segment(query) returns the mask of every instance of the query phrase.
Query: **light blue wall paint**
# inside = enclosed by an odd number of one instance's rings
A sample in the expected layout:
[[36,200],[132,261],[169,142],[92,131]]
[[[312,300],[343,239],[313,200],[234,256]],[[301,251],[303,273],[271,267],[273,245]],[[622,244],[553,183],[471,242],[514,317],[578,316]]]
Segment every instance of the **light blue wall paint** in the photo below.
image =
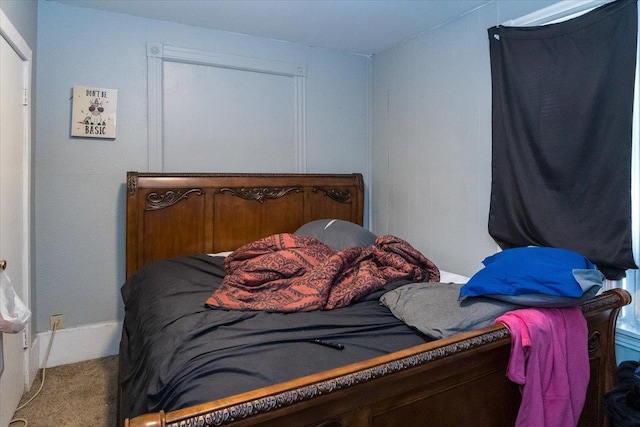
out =
[[442,269],[470,275],[479,269],[484,258],[497,250],[487,230],[491,177],[491,82],[487,28],[553,4],[548,1],[495,1],[373,57],[372,99],[371,224],[375,234],[391,234],[406,238]]
[[[122,319],[123,311],[119,290],[124,278],[124,183],[126,170],[146,171],[147,165],[147,117],[146,42],[152,42],[224,53],[306,64],[308,72],[306,87],[308,172],[367,172],[368,122],[369,58],[247,36],[186,26],[42,1],[38,13],[38,36],[39,50],[37,74],[38,88],[36,148],[35,152],[36,214],[37,331],[48,330],[50,314],[64,313],[67,327]],[[70,138],[71,89],[74,85],[93,86],[118,90],[117,140]]]
[[[150,42],[307,64],[307,167],[309,172],[363,172],[368,179],[368,153],[371,149],[372,225],[375,233],[391,233],[408,239],[443,268],[471,275],[495,247],[486,230],[490,184],[490,81],[486,28],[554,3],[546,1],[495,2],[375,56],[372,62],[368,58],[303,47],[287,43],[39,1],[36,172],[37,330],[48,330],[48,317],[55,313],[65,313],[68,327],[123,318],[119,290],[124,277],[124,175],[127,170],[145,170],[147,159],[146,94],[146,42]],[[119,89],[118,137],[115,141],[76,139],[69,137],[70,95],[74,84]]]

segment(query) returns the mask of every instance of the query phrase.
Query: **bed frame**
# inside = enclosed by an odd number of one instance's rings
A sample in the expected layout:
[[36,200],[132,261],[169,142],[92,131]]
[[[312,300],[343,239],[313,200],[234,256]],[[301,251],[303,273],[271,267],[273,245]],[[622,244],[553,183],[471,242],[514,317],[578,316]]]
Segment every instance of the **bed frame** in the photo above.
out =
[[[172,412],[149,413],[119,422],[126,427],[241,426],[259,425],[335,427],[394,426],[501,426],[514,425],[520,401],[519,388],[505,377],[511,343],[509,331],[502,324],[487,327],[339,368]],[[364,199],[363,179],[360,174],[341,175],[313,174],[165,174],[129,172],[127,178],[126,271],[127,277],[144,264],[162,258],[200,253],[212,253],[231,250],[256,239],[280,232],[292,232],[308,221],[325,218],[338,218],[362,224]],[[615,325],[619,309],[631,301],[630,293],[616,288],[603,293],[581,306],[589,327],[590,382],[585,405],[580,421],[580,426],[608,426],[608,419],[602,405],[602,396],[615,385]]]

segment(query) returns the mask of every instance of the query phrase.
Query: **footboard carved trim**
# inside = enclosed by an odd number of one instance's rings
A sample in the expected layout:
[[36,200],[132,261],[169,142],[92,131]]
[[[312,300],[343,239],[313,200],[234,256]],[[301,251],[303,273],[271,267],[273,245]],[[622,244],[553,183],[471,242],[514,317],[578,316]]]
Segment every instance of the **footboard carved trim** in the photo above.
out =
[[588,350],[589,356],[596,354],[599,350],[601,346],[601,335],[599,331],[595,331],[589,336],[588,341]]
[[[143,426],[148,427],[203,427],[224,426],[238,423],[242,425],[253,425],[251,418],[265,416],[278,410],[297,411],[293,406],[312,399],[334,394],[346,389],[384,378],[393,378],[393,374],[419,367],[435,361],[461,356],[480,347],[490,348],[496,346],[504,346],[510,339],[510,332],[504,325],[496,324],[488,327],[442,340],[442,345],[437,345],[438,341],[422,345],[429,348],[422,349],[418,348],[405,350],[406,355],[394,360],[389,355],[380,357],[367,367],[350,368],[345,366],[344,373],[331,376],[321,374],[319,378],[310,378],[307,384],[302,385],[282,383],[279,392],[270,388],[263,391],[258,390],[243,398],[239,394],[236,403],[214,402],[201,405],[189,413],[179,410],[174,412],[149,414],[127,421],[126,426],[131,427]],[[590,356],[598,351],[613,345],[613,334],[608,334],[605,329],[614,328],[618,310],[631,301],[630,295],[625,290],[615,289],[605,293],[582,305],[582,311],[588,321],[596,322],[601,326],[591,331],[589,339]],[[600,384],[605,384],[604,390],[609,389],[612,385],[600,379]],[[139,424],[144,420],[148,424]]]
[[325,395],[414,367],[436,360],[445,358],[455,353],[461,353],[490,343],[509,338],[510,334],[506,326],[502,328],[440,347],[379,365],[353,373],[340,376],[310,385],[297,388],[270,396],[249,401],[228,407],[203,413],[192,417],[173,422],[168,420],[166,425],[172,427],[189,427],[193,426],[204,427],[223,426],[261,413],[265,413],[311,399],[321,395]]

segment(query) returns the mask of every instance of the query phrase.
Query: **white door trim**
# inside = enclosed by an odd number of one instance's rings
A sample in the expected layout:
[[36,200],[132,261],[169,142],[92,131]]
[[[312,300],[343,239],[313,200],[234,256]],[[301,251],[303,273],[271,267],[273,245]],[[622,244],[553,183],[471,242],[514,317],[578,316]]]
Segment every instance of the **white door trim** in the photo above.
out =
[[[32,63],[32,52],[28,45],[3,11],[0,9],[0,34],[10,45],[23,61],[23,80],[26,86],[24,96],[23,121],[23,186],[22,190],[24,195],[22,208],[24,221],[24,228],[22,232],[24,240],[23,257],[24,261],[22,274],[24,279],[23,293],[20,297],[30,309],[31,305],[31,208],[32,204],[31,197],[31,105],[32,79],[31,73]],[[37,373],[38,361],[38,351],[31,351],[36,342],[31,323],[24,330],[26,346],[24,357],[24,377],[25,385],[28,389],[33,382]]]

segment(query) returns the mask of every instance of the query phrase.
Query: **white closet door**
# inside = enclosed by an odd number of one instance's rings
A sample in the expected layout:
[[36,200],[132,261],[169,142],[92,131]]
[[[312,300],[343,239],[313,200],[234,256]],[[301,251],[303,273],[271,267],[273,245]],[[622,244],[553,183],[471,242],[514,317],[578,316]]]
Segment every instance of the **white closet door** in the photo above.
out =
[[296,166],[295,145],[294,77],[204,65],[175,62],[164,62],[163,69],[163,158],[164,170],[168,172],[294,172]]
[[[26,44],[0,9],[0,258],[7,261],[6,271],[19,298],[30,306],[29,291],[30,286],[28,273],[30,269],[29,250],[29,214],[30,210],[28,193],[29,161],[29,146],[28,131],[29,109],[25,102],[25,90],[29,89],[28,71],[31,66],[31,54]],[[0,427],[8,426],[12,418],[25,389],[29,372],[29,351],[23,347],[23,340],[30,342],[26,330],[17,334],[0,334],[0,365]]]

